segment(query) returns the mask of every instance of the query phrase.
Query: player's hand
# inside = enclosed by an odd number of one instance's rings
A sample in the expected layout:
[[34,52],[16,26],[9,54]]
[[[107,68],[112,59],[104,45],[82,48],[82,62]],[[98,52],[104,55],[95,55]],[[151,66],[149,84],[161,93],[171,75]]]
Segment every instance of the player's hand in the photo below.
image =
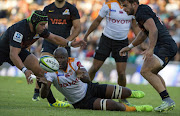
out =
[[38,81],[44,83],[42,84],[47,84],[47,79],[45,77],[41,77],[41,79],[40,77]]
[[78,71],[77,69],[76,74],[79,79],[84,77],[85,75],[85,71],[81,70],[80,67],[81,64],[78,65]]
[[71,44],[72,47],[80,47],[81,49],[86,48],[84,47],[88,44],[83,40],[79,40],[81,41],[73,41]]
[[132,50],[127,46],[127,47],[122,48],[119,52],[119,55],[122,56],[126,56],[128,51]]
[[32,75],[34,75],[32,71],[27,69],[25,72],[26,79],[28,84],[32,84],[33,82]]
[[141,53],[144,55],[143,58],[146,62],[146,60],[151,60],[153,57],[153,50],[149,49],[148,49],[143,52]]

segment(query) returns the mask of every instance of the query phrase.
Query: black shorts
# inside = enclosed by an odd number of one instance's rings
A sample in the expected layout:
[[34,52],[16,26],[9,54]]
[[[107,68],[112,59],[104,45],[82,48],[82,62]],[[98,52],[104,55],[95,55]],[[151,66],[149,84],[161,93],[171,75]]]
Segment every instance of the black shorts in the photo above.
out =
[[[14,66],[14,65],[9,56],[10,55],[6,56],[0,52],[0,66],[5,62],[7,62],[13,66]],[[32,54],[31,53],[25,49],[22,49],[20,53],[19,52],[19,56],[22,61],[23,62],[24,62],[28,55]]]
[[127,62],[127,60],[128,56],[120,56],[119,53],[120,50],[128,45],[128,39],[122,40],[113,40],[107,37],[103,34],[102,35],[100,39],[100,41],[96,50],[94,58],[95,59],[103,61],[105,61],[107,57],[109,57],[111,52],[112,52],[112,56],[115,60],[117,62]]
[[[58,48],[58,45],[52,44],[54,43],[49,42],[46,40],[44,40],[42,46],[42,51],[40,52],[47,52],[53,54],[54,50]],[[71,52],[70,47],[65,47],[68,52],[69,58],[71,56]]]
[[107,84],[91,83],[89,83],[88,86],[87,90],[86,95],[82,100],[74,104],[72,104],[76,110],[76,108],[83,109],[93,109],[93,105],[94,101],[98,98],[105,98],[106,88],[107,88]]
[[166,43],[159,45],[158,44],[155,46],[154,53],[156,55],[163,61],[163,65],[161,66],[166,66],[171,59],[176,55],[177,51],[177,47],[176,43],[172,41],[173,42]]

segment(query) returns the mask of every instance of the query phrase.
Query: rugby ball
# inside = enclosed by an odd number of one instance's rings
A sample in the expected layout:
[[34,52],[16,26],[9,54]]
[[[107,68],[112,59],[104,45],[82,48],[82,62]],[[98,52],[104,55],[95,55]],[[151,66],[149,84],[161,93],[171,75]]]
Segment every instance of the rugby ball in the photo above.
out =
[[49,72],[54,72],[58,70],[59,68],[59,63],[58,62],[54,57],[46,55],[47,56],[42,56],[39,61],[40,67],[46,71]]

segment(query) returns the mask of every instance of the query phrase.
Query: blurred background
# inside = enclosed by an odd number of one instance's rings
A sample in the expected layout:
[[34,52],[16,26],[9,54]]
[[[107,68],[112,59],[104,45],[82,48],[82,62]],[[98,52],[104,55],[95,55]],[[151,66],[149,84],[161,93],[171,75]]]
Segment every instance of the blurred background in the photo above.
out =
[[[169,31],[173,38],[177,44],[178,48],[178,52],[174,58],[160,73],[166,81],[167,86],[180,86],[180,0],[139,0],[141,4],[148,4],[157,14],[163,22]],[[35,10],[43,10],[44,6],[45,6],[55,1],[53,0],[0,0],[0,35],[10,26],[15,23],[25,18],[29,17],[31,13]],[[65,0],[70,3],[76,6],[79,12],[81,19],[81,32],[77,38],[76,41],[83,39],[84,35],[86,31],[89,27],[94,19],[98,16],[99,11],[104,3],[109,0]],[[140,46],[133,48],[129,53],[128,63],[126,71],[127,75],[127,83],[142,84],[147,84],[147,81],[143,79],[143,77],[139,74],[142,62],[142,57],[141,53],[147,46],[148,40]],[[106,24],[105,20],[103,20],[98,28],[89,36],[88,40],[88,44],[86,48],[82,50],[78,48],[72,48],[71,56],[79,58],[82,63],[88,70],[92,64],[93,56],[95,50],[104,27]],[[101,69],[97,72],[96,76],[95,81],[108,81],[116,83],[117,81],[117,73],[115,67],[115,62],[113,58],[109,57],[105,62]],[[0,76],[24,77],[24,74],[15,67],[11,66],[5,63],[0,67]],[[31,52],[35,54],[39,58],[41,50],[42,39],[38,39],[40,40],[31,46]],[[130,43],[134,38],[134,34],[130,29],[128,37]]]

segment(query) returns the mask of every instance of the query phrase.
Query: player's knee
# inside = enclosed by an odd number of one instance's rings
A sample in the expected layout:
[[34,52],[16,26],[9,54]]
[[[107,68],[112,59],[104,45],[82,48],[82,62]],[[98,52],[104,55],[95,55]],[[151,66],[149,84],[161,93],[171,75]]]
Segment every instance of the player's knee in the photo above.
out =
[[127,98],[131,96],[132,92],[129,88],[125,87],[122,87],[122,94],[121,98],[123,99]]
[[147,74],[148,70],[144,69],[141,69],[140,73],[143,77],[144,76]]

